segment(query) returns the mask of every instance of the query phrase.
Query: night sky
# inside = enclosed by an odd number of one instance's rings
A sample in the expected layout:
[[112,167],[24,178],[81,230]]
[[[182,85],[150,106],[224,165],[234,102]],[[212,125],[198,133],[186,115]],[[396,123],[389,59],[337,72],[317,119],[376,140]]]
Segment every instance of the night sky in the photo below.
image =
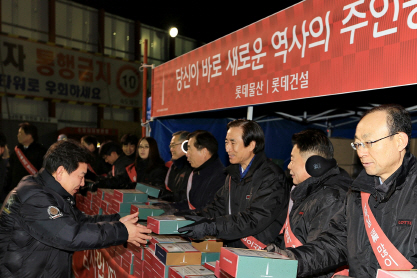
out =
[[300,2],[302,0],[287,0],[275,1],[267,3],[263,1],[259,2],[249,2],[249,4],[244,4],[240,1],[203,1],[199,2],[193,1],[179,1],[171,6],[167,5],[165,1],[114,0],[72,0],[72,1],[96,8],[104,8],[107,12],[131,19],[140,21],[141,23],[162,29],[168,30],[172,26],[178,27],[180,35],[195,39],[199,41],[207,43],[229,34],[233,32]]

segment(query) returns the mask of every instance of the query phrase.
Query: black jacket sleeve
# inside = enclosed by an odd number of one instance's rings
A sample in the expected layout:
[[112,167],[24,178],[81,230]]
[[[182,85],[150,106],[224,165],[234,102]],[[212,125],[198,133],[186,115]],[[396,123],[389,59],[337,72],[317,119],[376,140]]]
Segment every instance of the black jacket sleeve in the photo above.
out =
[[7,183],[6,184],[7,174],[7,160],[2,158],[0,155],[0,203],[2,203],[5,197],[6,189],[7,191],[6,187]]
[[[75,219],[67,209],[60,208],[54,197],[48,194],[36,194],[27,199],[22,206],[20,212],[23,217],[22,224],[26,232],[44,244],[60,249],[70,251],[76,251],[90,249],[104,248],[109,246],[122,244],[128,240],[128,232],[124,224],[118,221],[110,222],[90,222],[83,219],[79,221]],[[61,216],[51,219],[48,213],[48,208],[52,206],[59,208],[61,212]],[[79,216],[79,213],[74,214]]]
[[[187,200],[186,189],[187,184],[183,182],[179,182],[175,187],[169,189],[173,190],[171,191],[165,188],[162,189],[159,196],[160,199],[171,202],[180,202],[184,200]],[[188,180],[188,176],[186,176],[186,180]]]
[[126,171],[121,174],[114,176],[103,177],[94,183],[94,187],[97,188],[101,188],[122,189],[127,189],[132,188],[132,183]]
[[3,186],[4,198],[13,188],[13,184],[12,186],[13,181],[13,177],[12,174],[13,174],[12,170],[16,162],[17,156],[15,152],[16,151],[12,151],[8,160],[7,171],[5,183],[4,188]]
[[329,223],[337,211],[344,206],[344,202],[345,196],[342,198],[338,198],[342,196],[340,196],[335,189],[335,195],[327,196],[329,198],[321,199],[322,203],[317,212],[315,216],[311,219],[310,223],[309,232],[305,242],[310,242],[314,240],[319,237],[322,232],[328,228],[328,225],[324,225],[325,223]]
[[89,223],[108,222],[120,221],[120,216],[119,214],[105,215],[87,215],[83,213],[79,210],[75,208],[74,210],[74,214],[75,213],[79,223]]
[[168,168],[164,165],[159,165],[159,166],[151,170],[147,178],[145,174],[145,176],[144,180],[138,180],[138,182],[143,182],[148,183],[151,185],[156,186],[160,188],[165,188],[165,180]]
[[293,252],[298,262],[298,270],[297,277],[307,277],[316,275],[322,273],[330,272],[336,268],[347,264],[347,240],[346,201],[343,205],[330,221],[329,227],[315,240],[296,248],[289,248],[289,250]]
[[215,196],[213,201],[202,210],[198,212],[198,214],[208,218],[214,218],[226,214],[226,203],[229,197],[229,182],[230,176],[227,176],[223,187],[218,190]]
[[[289,193],[289,189],[284,178],[270,170],[268,171],[260,171],[252,180],[256,180],[257,188],[251,201],[245,209],[241,208],[239,212],[232,214],[228,214],[229,194],[229,188],[230,176],[226,177],[225,184],[217,193],[213,202],[199,213],[203,216],[216,218],[217,231],[219,232],[218,237],[226,240],[234,240],[257,234],[263,231],[270,226],[288,205]],[[243,202],[246,200],[231,200],[233,201]]]
[[170,191],[165,188],[162,188],[159,195],[159,199],[170,202],[173,202],[174,200],[174,192]]
[[219,231],[218,237],[227,240],[233,240],[238,238],[242,238],[260,233],[275,221],[275,217],[278,213],[277,210],[279,210],[283,207],[283,203],[288,203],[288,200],[284,200],[288,195],[284,186],[280,182],[277,177],[270,179],[265,179],[260,186],[251,204],[249,209],[240,212],[236,214],[226,215],[216,217],[216,222],[218,233]]
[[219,191],[222,191],[223,185],[225,183],[226,175],[223,171],[222,173],[217,173],[209,182],[207,189],[199,202],[198,207],[195,208],[198,210],[200,210],[211,204]]

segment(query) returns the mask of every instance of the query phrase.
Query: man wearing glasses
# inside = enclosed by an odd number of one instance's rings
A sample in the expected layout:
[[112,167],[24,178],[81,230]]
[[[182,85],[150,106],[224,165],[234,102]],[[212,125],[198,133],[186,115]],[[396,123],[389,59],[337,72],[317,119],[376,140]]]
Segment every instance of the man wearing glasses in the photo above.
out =
[[223,239],[228,247],[262,249],[272,242],[284,224],[288,208],[290,185],[282,169],[268,158],[264,154],[265,140],[264,132],[259,124],[251,120],[239,119],[228,123],[225,141],[225,147],[231,164],[226,168],[227,176],[222,187],[217,193],[213,201],[201,210],[187,211],[175,213],[177,216],[181,215],[196,222],[177,230],[181,232],[187,232],[183,235],[196,239],[201,239],[208,235]]
[[378,269],[395,270],[417,268],[417,227],[415,223],[417,219],[417,171],[416,158],[410,153],[408,144],[411,137],[411,120],[409,114],[402,106],[392,104],[376,107],[366,112],[357,126],[354,141],[351,146],[356,150],[364,169],[354,181],[348,194],[344,206],[339,210],[331,221],[328,229],[316,240],[299,247],[280,251],[298,260],[298,277],[312,276],[322,270],[348,263],[349,267],[349,277],[375,277]]
[[172,202],[180,202],[187,199],[186,191],[188,179],[191,172],[192,172],[192,168],[190,164],[187,160],[186,154],[182,149],[182,143],[186,140],[189,133],[188,131],[179,131],[174,133],[173,133],[171,142],[169,146],[172,157],[172,163],[170,167],[166,176],[165,183],[166,189],[161,192],[159,197],[160,199]]

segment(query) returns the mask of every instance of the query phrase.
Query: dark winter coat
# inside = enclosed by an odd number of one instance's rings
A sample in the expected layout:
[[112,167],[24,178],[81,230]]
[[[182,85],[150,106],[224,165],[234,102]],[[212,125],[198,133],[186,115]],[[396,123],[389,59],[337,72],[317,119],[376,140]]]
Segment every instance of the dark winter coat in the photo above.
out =
[[7,169],[8,159],[3,159],[0,155],[0,204],[2,204],[5,197],[6,197],[5,192],[6,194],[5,190],[7,190],[6,185],[7,185],[6,183]]
[[[126,169],[127,166],[133,163],[133,161],[123,153],[118,157],[118,158],[113,164],[112,169],[108,174],[109,178],[111,176],[116,176],[125,173]],[[114,175],[113,172],[113,167],[114,169]]]
[[76,208],[74,199],[46,170],[41,170],[37,175],[25,177],[8,197],[0,213],[0,277],[4,278],[15,277],[71,277],[71,271],[72,255],[74,251],[103,248],[124,243],[128,238],[128,232],[125,226],[119,221],[119,214],[107,215],[87,216]]
[[[192,184],[191,189],[189,193],[189,200],[193,207],[194,206],[196,210],[200,210],[213,201],[214,197],[219,189],[223,186],[226,178],[225,168],[217,154],[215,154],[208,160],[199,167],[193,170]],[[188,199],[187,199],[179,203],[175,203],[174,207],[179,210],[189,210]]]
[[349,275],[353,277],[376,277],[377,269],[381,268],[372,249],[365,229],[361,201],[360,191],[370,193],[369,206],[382,230],[397,249],[416,269],[417,265],[417,201],[417,177],[416,158],[407,151],[401,167],[381,185],[378,177],[370,176],[363,170],[353,183],[348,193],[344,206],[338,211],[330,222],[330,228],[316,240],[301,247],[292,250],[299,261],[298,276],[303,277],[312,275],[319,270],[349,263]]
[[[94,187],[99,188],[126,189],[130,189],[135,188],[138,182],[148,184],[159,187],[163,187],[165,178],[167,173],[167,167],[162,159],[158,162],[156,166],[148,170],[148,160],[137,158],[137,163],[128,165],[123,172],[116,176],[103,178],[95,183]],[[135,167],[136,175],[136,181],[132,181],[127,173],[127,169],[131,167]]]
[[168,178],[167,186],[168,186],[170,190],[167,189],[163,189],[159,197],[160,199],[171,202],[179,202],[183,201],[187,199],[187,195],[186,193],[188,180],[189,176],[193,169],[189,163],[186,156],[184,155],[176,160],[171,161],[173,162],[169,171]]
[[[311,177],[296,186],[291,193],[291,197],[293,204],[290,214],[289,220],[291,229],[296,238],[303,244],[314,240],[328,227],[330,220],[334,215],[344,204],[346,193],[352,181],[348,174],[343,169],[342,171],[336,166],[319,177]],[[280,248],[285,249],[284,235],[280,234],[278,242],[282,242]],[[319,277],[331,277],[334,272],[332,271]]]
[[[250,236],[254,236],[258,240],[266,245],[273,242],[285,222],[288,206],[290,190],[290,185],[282,169],[266,157],[264,152],[257,153],[246,175],[241,181],[238,164],[233,164],[226,168],[228,175],[223,186],[216,195],[213,202],[200,212],[201,215],[207,217],[215,217],[218,234],[218,238],[225,239],[227,245],[233,247],[246,248],[240,239]],[[229,212],[229,191],[231,203]]]
[[107,175],[107,174],[111,169],[112,165],[109,164],[105,162],[103,158],[101,157],[96,153],[92,153],[92,161],[90,165],[94,172],[89,171],[88,169],[86,176],[85,174],[85,179],[88,180],[95,181],[99,179],[99,178]]
[[157,164],[150,169],[148,169],[149,167],[149,162],[146,158],[146,160],[140,159],[138,157],[138,160],[135,166],[136,168],[137,178],[137,182],[139,182],[152,185],[161,188],[161,189],[165,187],[165,180],[168,169],[165,165],[165,163],[161,158],[157,163]]
[[[6,194],[12,189],[17,186],[17,185],[24,176],[31,175],[22,164],[19,159],[14,149],[10,156],[9,160],[8,183]],[[43,157],[47,150],[44,146],[36,142],[33,142],[25,149],[21,143],[17,146],[36,169],[39,170],[42,168],[43,161]]]

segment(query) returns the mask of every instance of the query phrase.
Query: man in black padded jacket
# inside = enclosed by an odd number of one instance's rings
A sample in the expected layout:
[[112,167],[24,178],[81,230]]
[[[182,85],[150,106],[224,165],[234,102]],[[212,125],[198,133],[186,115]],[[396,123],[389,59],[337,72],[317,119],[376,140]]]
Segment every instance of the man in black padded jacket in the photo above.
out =
[[99,154],[103,159],[106,162],[112,165],[112,170],[108,173],[107,177],[113,177],[117,176],[126,172],[126,167],[135,161],[125,155],[123,151],[121,146],[115,142],[110,141],[105,143],[100,147]]
[[417,201],[417,165],[415,156],[409,152],[409,143],[412,128],[410,115],[403,107],[393,104],[388,104],[375,107],[365,113],[357,125],[354,141],[351,146],[356,150],[364,169],[354,181],[348,192],[344,204],[330,221],[330,226],[317,239],[299,247],[279,251],[298,260],[298,272],[297,277],[306,277],[316,275],[324,270],[347,262],[349,266],[349,277],[376,277],[378,269],[406,269],[417,268],[417,224]]
[[168,172],[165,178],[165,188],[161,192],[159,198],[166,201],[175,202],[180,202],[187,199],[187,195],[186,193],[187,187],[187,183],[190,175],[193,169],[187,159],[186,154],[182,149],[182,143],[186,140],[189,133],[188,131],[179,131],[172,134],[172,138],[169,146],[172,157],[172,164],[169,168]]
[[[187,232],[186,235],[196,239],[200,239],[207,235],[212,235],[225,240],[226,246],[243,248],[260,249],[273,241],[278,231],[280,231],[285,221],[289,198],[290,185],[283,171],[264,154],[264,134],[261,128],[256,122],[248,120],[234,120],[227,125],[226,148],[231,165],[226,168],[228,174],[223,187],[217,193],[213,202],[201,210],[184,216],[197,222],[179,229],[180,232]],[[183,215],[187,213],[178,213]]]
[[214,197],[219,189],[223,186],[226,176],[223,165],[217,153],[218,151],[218,143],[215,137],[210,132],[203,130],[198,130],[191,133],[187,136],[187,158],[192,168],[192,172],[189,177],[186,190],[186,199],[182,201],[174,203],[173,206],[179,211],[183,210],[194,209],[200,210],[213,201]]
[[138,246],[146,243],[146,239],[152,238],[144,233],[152,232],[145,227],[137,224],[137,214],[126,216],[122,218],[117,214],[107,215],[87,216],[75,207],[75,200],[73,196],[84,184],[84,177],[87,171],[87,164],[90,160],[89,151],[74,140],[63,140],[51,145],[45,156],[43,167],[40,172],[32,176],[26,176],[9,194],[0,212],[0,277],[4,278],[31,277],[70,277],[72,257],[74,251],[103,248],[130,242]]
[[[332,143],[323,131],[315,129],[308,129],[297,133],[292,136],[293,148],[291,154],[291,160],[288,166],[293,183],[295,185],[291,193],[291,198],[290,203],[293,202],[283,230],[278,237],[276,244],[283,249],[287,247],[297,247],[312,241],[316,239],[322,232],[328,228],[330,220],[343,204],[346,196],[347,190],[353,181],[345,170],[339,168],[336,161],[333,157],[334,152]],[[331,277],[335,272],[336,268],[324,271],[315,277]],[[268,245],[268,249],[272,248]]]

